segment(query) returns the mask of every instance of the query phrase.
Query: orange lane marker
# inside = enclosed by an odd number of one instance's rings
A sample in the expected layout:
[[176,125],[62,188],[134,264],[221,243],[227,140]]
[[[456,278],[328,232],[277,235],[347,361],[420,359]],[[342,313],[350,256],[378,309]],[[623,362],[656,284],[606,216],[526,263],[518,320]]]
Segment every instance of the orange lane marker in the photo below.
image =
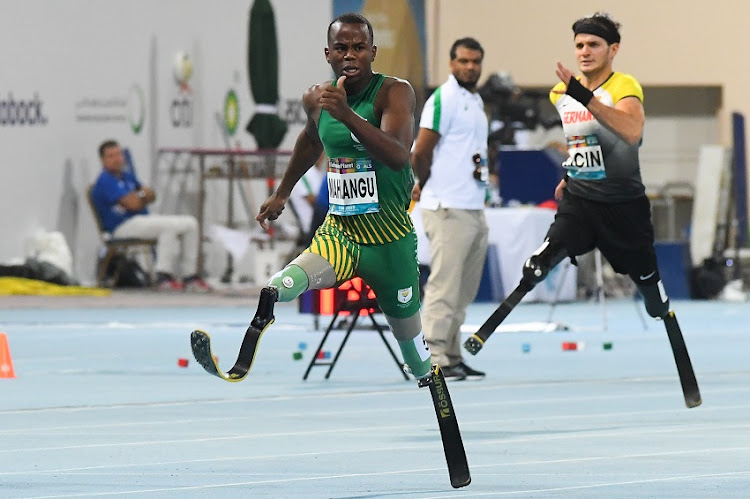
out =
[[0,331],[0,378],[15,378],[14,370],[10,351],[7,339],[6,333]]

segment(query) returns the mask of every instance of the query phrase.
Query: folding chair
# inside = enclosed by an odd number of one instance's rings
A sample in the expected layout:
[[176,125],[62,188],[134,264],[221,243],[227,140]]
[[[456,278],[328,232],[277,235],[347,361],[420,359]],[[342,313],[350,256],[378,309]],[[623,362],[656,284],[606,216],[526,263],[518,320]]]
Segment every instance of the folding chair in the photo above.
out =
[[157,239],[123,238],[115,238],[108,232],[103,229],[100,216],[97,210],[92,197],[93,185],[90,185],[87,190],[87,199],[100,236],[100,240],[105,250],[105,252],[99,263],[97,274],[97,284],[101,287],[112,287],[117,283],[124,261],[120,261],[115,267],[109,279],[107,279],[107,271],[111,261],[116,255],[120,254],[128,256],[134,251],[140,251],[144,254],[147,264],[149,277],[153,280],[154,254],[157,242]]

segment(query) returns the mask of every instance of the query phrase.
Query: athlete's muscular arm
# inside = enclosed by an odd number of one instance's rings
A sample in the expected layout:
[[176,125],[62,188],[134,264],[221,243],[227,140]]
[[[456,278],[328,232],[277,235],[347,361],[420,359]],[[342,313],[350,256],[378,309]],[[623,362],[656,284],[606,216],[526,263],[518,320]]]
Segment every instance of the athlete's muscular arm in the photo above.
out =
[[425,185],[430,176],[434,149],[440,139],[441,135],[437,132],[433,130],[425,128],[420,128],[418,132],[411,158],[411,162],[419,180],[420,187]]
[[383,163],[391,169],[400,170],[408,164],[414,129],[414,113],[416,102],[415,94],[410,84],[404,80],[387,78],[377,96],[374,105],[375,114],[380,114],[381,125],[379,129],[357,115],[347,104],[344,83],[346,76],[338,78],[336,87],[330,86],[324,89],[319,104],[334,118],[346,125],[371,155],[375,159]]
[[614,107],[610,107],[602,103],[597,99],[592,99],[589,103],[587,107],[594,117],[604,126],[629,144],[636,145],[640,142],[642,135],[645,122],[645,114],[643,106],[640,100],[636,97],[627,97],[617,102]]
[[323,152],[323,146],[318,136],[317,123],[320,112],[318,102],[321,91],[320,87],[316,85],[307,90],[303,96],[303,103],[307,118],[306,126],[299,135],[294,146],[287,168],[277,189],[261,206],[256,219],[265,230],[269,229],[266,220],[276,220],[281,214],[294,186],[318,159]]
[[[641,139],[645,122],[645,113],[641,101],[636,97],[627,97],[617,102],[614,107],[607,106],[594,97],[585,106],[601,124],[629,144],[634,145],[638,144]],[[558,62],[556,72],[557,76],[568,86],[574,76],[570,70]]]

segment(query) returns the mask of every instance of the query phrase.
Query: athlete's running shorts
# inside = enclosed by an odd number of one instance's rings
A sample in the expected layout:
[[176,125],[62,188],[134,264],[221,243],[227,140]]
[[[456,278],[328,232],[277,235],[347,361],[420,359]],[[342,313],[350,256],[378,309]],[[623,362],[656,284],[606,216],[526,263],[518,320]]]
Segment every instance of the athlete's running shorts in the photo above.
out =
[[598,248],[617,273],[631,275],[647,275],[657,270],[657,262],[654,247],[654,231],[651,219],[651,211],[649,199],[645,196],[618,203],[606,203],[590,200],[571,194],[565,189],[555,219],[548,231],[547,237],[562,243],[572,258]]
[[353,242],[330,224],[323,224],[316,232],[310,245],[305,251],[320,255],[332,265],[336,273],[337,285],[354,277],[360,277],[374,290],[379,307],[384,314],[397,318],[409,318],[420,310],[419,283],[419,273],[417,257],[417,237],[413,231],[397,241],[380,245],[366,245]]

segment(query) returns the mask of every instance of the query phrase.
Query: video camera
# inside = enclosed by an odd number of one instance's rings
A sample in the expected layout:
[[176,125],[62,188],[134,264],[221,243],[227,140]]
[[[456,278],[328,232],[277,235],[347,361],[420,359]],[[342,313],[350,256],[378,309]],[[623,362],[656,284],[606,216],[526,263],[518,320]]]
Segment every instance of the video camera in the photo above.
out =
[[561,126],[561,122],[556,112],[554,116],[542,116],[540,108],[541,101],[548,98],[548,93],[530,90],[523,90],[516,86],[510,74],[504,71],[500,71],[491,75],[479,90],[479,94],[490,111],[490,132],[489,141],[491,146],[515,145],[515,130],[534,130],[540,125],[546,129]]

